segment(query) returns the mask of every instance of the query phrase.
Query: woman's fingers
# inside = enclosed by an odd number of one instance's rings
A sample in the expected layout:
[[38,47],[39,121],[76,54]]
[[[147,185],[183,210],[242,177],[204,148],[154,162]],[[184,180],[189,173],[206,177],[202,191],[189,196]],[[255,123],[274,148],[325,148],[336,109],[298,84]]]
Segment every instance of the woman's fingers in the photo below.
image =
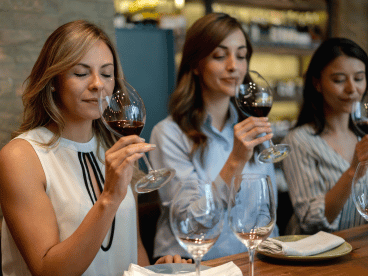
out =
[[[260,118],[250,117],[245,120],[234,126],[234,131],[237,138],[243,142],[248,142],[250,146],[254,147],[254,146],[264,142],[272,138],[272,131],[271,124],[269,123],[267,118]],[[259,136],[262,134],[267,134],[265,135]]]
[[167,255],[163,257],[162,257],[157,260],[155,264],[173,263],[192,263],[192,259],[187,259],[189,260],[183,259],[182,259],[180,255],[176,255],[172,256],[173,255]]

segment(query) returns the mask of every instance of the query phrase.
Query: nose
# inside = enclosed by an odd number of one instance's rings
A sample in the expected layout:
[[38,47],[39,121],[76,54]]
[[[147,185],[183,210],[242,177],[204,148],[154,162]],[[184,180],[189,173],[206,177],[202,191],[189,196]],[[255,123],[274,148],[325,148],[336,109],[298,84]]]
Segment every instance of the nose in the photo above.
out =
[[90,89],[93,90],[97,91],[101,91],[104,85],[103,81],[102,81],[100,76],[98,75],[100,74],[92,74],[92,77],[90,85]]
[[236,57],[233,55],[229,55],[228,59],[227,57],[226,69],[229,71],[235,71],[236,69]]
[[346,84],[345,91],[350,94],[352,94],[356,92],[357,90],[356,84],[354,80],[355,79],[349,78]]

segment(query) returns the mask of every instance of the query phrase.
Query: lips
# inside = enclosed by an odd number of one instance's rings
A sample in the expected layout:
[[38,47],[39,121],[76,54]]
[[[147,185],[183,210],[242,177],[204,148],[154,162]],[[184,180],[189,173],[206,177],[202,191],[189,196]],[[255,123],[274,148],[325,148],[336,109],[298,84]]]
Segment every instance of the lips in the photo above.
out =
[[238,78],[222,78],[222,82],[223,81],[230,84],[236,84],[238,80]]
[[82,101],[89,103],[93,103],[97,104],[98,102],[98,100],[93,98],[94,99],[86,99]]

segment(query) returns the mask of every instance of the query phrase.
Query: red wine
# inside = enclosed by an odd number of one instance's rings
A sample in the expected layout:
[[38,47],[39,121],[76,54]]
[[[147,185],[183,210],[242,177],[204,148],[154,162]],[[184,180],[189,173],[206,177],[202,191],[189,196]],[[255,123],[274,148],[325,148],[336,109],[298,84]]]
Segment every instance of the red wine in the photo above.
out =
[[144,125],[143,123],[139,121],[119,120],[117,121],[111,121],[107,122],[110,127],[120,134],[124,136],[133,135],[138,135],[140,134],[142,130]]
[[260,106],[252,105],[254,106],[249,105],[245,102],[244,101],[241,105],[242,110],[249,116],[262,117],[266,117],[270,111],[271,109],[271,105],[258,105]]
[[356,124],[357,127],[366,134],[368,134],[368,121],[357,121]]

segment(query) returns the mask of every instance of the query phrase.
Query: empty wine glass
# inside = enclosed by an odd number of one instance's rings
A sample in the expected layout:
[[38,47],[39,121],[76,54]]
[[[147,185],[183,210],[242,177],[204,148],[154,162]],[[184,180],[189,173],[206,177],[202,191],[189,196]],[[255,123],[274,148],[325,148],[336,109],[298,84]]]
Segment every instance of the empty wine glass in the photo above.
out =
[[[272,90],[267,82],[258,72],[249,70],[247,75],[243,84],[236,86],[235,102],[241,111],[247,116],[266,117],[270,111],[273,103],[273,99]],[[291,149],[289,145],[281,144],[274,145],[271,139],[270,141],[270,147],[263,150],[258,156],[258,160],[263,163],[275,163],[280,161],[288,155]]]
[[354,103],[351,115],[353,121],[360,134],[364,136],[364,135],[368,134],[368,91],[366,91],[362,97],[360,101]]
[[365,220],[368,221],[368,173],[367,175],[368,169],[368,161],[364,161],[366,162],[361,162],[359,163],[355,173],[354,176],[352,183],[352,197],[356,207],[358,211]]
[[247,247],[249,254],[250,267],[249,268],[249,275],[254,276],[254,256],[257,246],[271,234],[275,226],[276,216],[275,202],[273,192],[271,180],[268,175],[258,174],[241,174],[239,175],[235,175],[232,180],[228,205],[228,221],[230,227],[240,241]]
[[222,230],[224,217],[224,206],[217,192],[210,181],[207,182],[199,180],[189,180],[184,183],[182,188],[176,195],[170,207],[170,222],[172,230],[179,244],[192,256],[195,261],[196,275],[200,276],[200,263],[203,257],[215,243],[219,236]]
[[[130,135],[139,135],[143,129],[146,119],[146,111],[143,100],[141,98],[134,88],[124,79],[121,79],[116,81],[114,92],[110,95],[104,90],[100,93],[99,100],[99,108],[102,120],[107,129],[109,130],[118,137]],[[139,193],[146,193],[160,188],[171,180],[175,173],[174,169],[163,168],[157,170],[153,170],[145,154],[143,156],[144,161],[148,169],[148,174],[141,178],[135,185],[135,190]]]

